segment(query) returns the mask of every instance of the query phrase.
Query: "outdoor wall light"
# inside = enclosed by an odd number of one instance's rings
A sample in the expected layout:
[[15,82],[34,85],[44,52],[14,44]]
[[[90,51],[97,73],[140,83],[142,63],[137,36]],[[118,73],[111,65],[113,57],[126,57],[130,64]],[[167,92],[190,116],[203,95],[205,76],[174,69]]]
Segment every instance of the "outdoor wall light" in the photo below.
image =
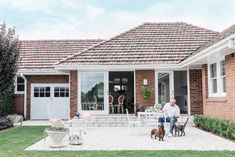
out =
[[147,79],[143,79],[143,85],[148,85],[148,80]]

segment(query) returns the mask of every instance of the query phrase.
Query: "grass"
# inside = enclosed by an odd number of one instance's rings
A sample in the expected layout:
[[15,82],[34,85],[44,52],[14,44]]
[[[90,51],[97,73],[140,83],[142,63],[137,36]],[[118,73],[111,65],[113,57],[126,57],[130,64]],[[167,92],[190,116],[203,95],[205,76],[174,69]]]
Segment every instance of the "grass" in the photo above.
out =
[[31,127],[26,127],[12,128],[5,131],[0,132],[0,157],[43,157],[80,157],[104,157],[108,156],[113,157],[146,157],[144,156],[151,157],[165,157],[169,156],[174,157],[189,157],[187,156],[194,157],[211,157],[209,156],[218,157],[235,157],[235,152],[229,151],[172,151],[116,151],[54,151],[50,152],[46,151],[24,151],[24,149],[42,138],[42,134],[45,127],[41,126],[33,126]]

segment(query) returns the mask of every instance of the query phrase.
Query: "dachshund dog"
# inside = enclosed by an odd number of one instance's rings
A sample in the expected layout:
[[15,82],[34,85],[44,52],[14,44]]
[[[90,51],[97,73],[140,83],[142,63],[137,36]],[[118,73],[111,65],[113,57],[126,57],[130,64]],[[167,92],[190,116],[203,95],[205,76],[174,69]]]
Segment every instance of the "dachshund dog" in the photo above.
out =
[[153,135],[156,140],[158,136],[159,140],[160,141],[164,141],[165,132],[164,127],[164,125],[160,125],[159,127],[158,125],[158,129],[152,129],[151,133],[151,137],[153,140]]

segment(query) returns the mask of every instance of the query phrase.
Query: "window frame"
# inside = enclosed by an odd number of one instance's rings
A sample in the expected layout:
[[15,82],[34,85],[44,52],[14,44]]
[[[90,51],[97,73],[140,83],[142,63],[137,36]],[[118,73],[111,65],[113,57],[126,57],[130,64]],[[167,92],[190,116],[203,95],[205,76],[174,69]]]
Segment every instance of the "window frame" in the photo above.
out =
[[[16,76],[15,79],[15,91],[14,89],[15,92],[13,93],[18,94],[24,94],[26,89],[25,88],[25,79],[24,78],[20,76]],[[20,83],[20,85],[24,85],[24,90],[22,91],[18,91],[18,78],[22,78],[24,81],[24,83]]]
[[[35,98],[51,98],[51,93],[52,95],[51,91],[51,87],[49,86],[34,86],[33,89],[33,95],[31,95]],[[34,90],[37,88],[39,90]],[[34,95],[37,94],[37,96]],[[50,95],[47,95],[48,94]]]
[[[208,67],[208,96],[211,97],[226,97],[226,92],[223,91],[223,83],[222,78],[225,78],[225,85],[226,87],[226,72],[225,65],[224,63],[225,74],[223,75],[221,75],[221,64],[222,66],[221,62],[224,61],[225,63],[225,59],[224,58],[216,61],[213,61],[209,62]],[[211,65],[214,64],[216,65],[216,77],[211,78]],[[216,79],[217,91],[216,93],[213,93],[212,90],[213,89],[212,84],[212,80],[213,80]],[[227,91],[227,89],[225,86],[226,89]]]
[[[70,93],[69,92],[69,87],[63,86],[55,86],[53,87],[54,95],[53,94],[54,98],[60,98],[69,97]],[[57,87],[58,90],[56,90]],[[59,95],[56,95],[57,94]]]

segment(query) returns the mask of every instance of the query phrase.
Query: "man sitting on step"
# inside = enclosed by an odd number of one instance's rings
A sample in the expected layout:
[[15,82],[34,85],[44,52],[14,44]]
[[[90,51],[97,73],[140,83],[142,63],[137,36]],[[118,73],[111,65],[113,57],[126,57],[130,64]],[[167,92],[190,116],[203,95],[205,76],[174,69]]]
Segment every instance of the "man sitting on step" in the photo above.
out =
[[176,106],[176,102],[175,98],[171,98],[170,101],[171,102],[166,103],[163,108],[164,114],[165,112],[165,117],[161,117],[160,116],[159,121],[163,126],[164,121],[165,123],[165,119],[166,117],[166,122],[169,122],[170,124],[170,131],[168,135],[170,138],[173,134],[173,132],[175,125],[176,121],[177,123],[177,117],[178,119],[180,114],[180,110],[178,106],[177,104]]

